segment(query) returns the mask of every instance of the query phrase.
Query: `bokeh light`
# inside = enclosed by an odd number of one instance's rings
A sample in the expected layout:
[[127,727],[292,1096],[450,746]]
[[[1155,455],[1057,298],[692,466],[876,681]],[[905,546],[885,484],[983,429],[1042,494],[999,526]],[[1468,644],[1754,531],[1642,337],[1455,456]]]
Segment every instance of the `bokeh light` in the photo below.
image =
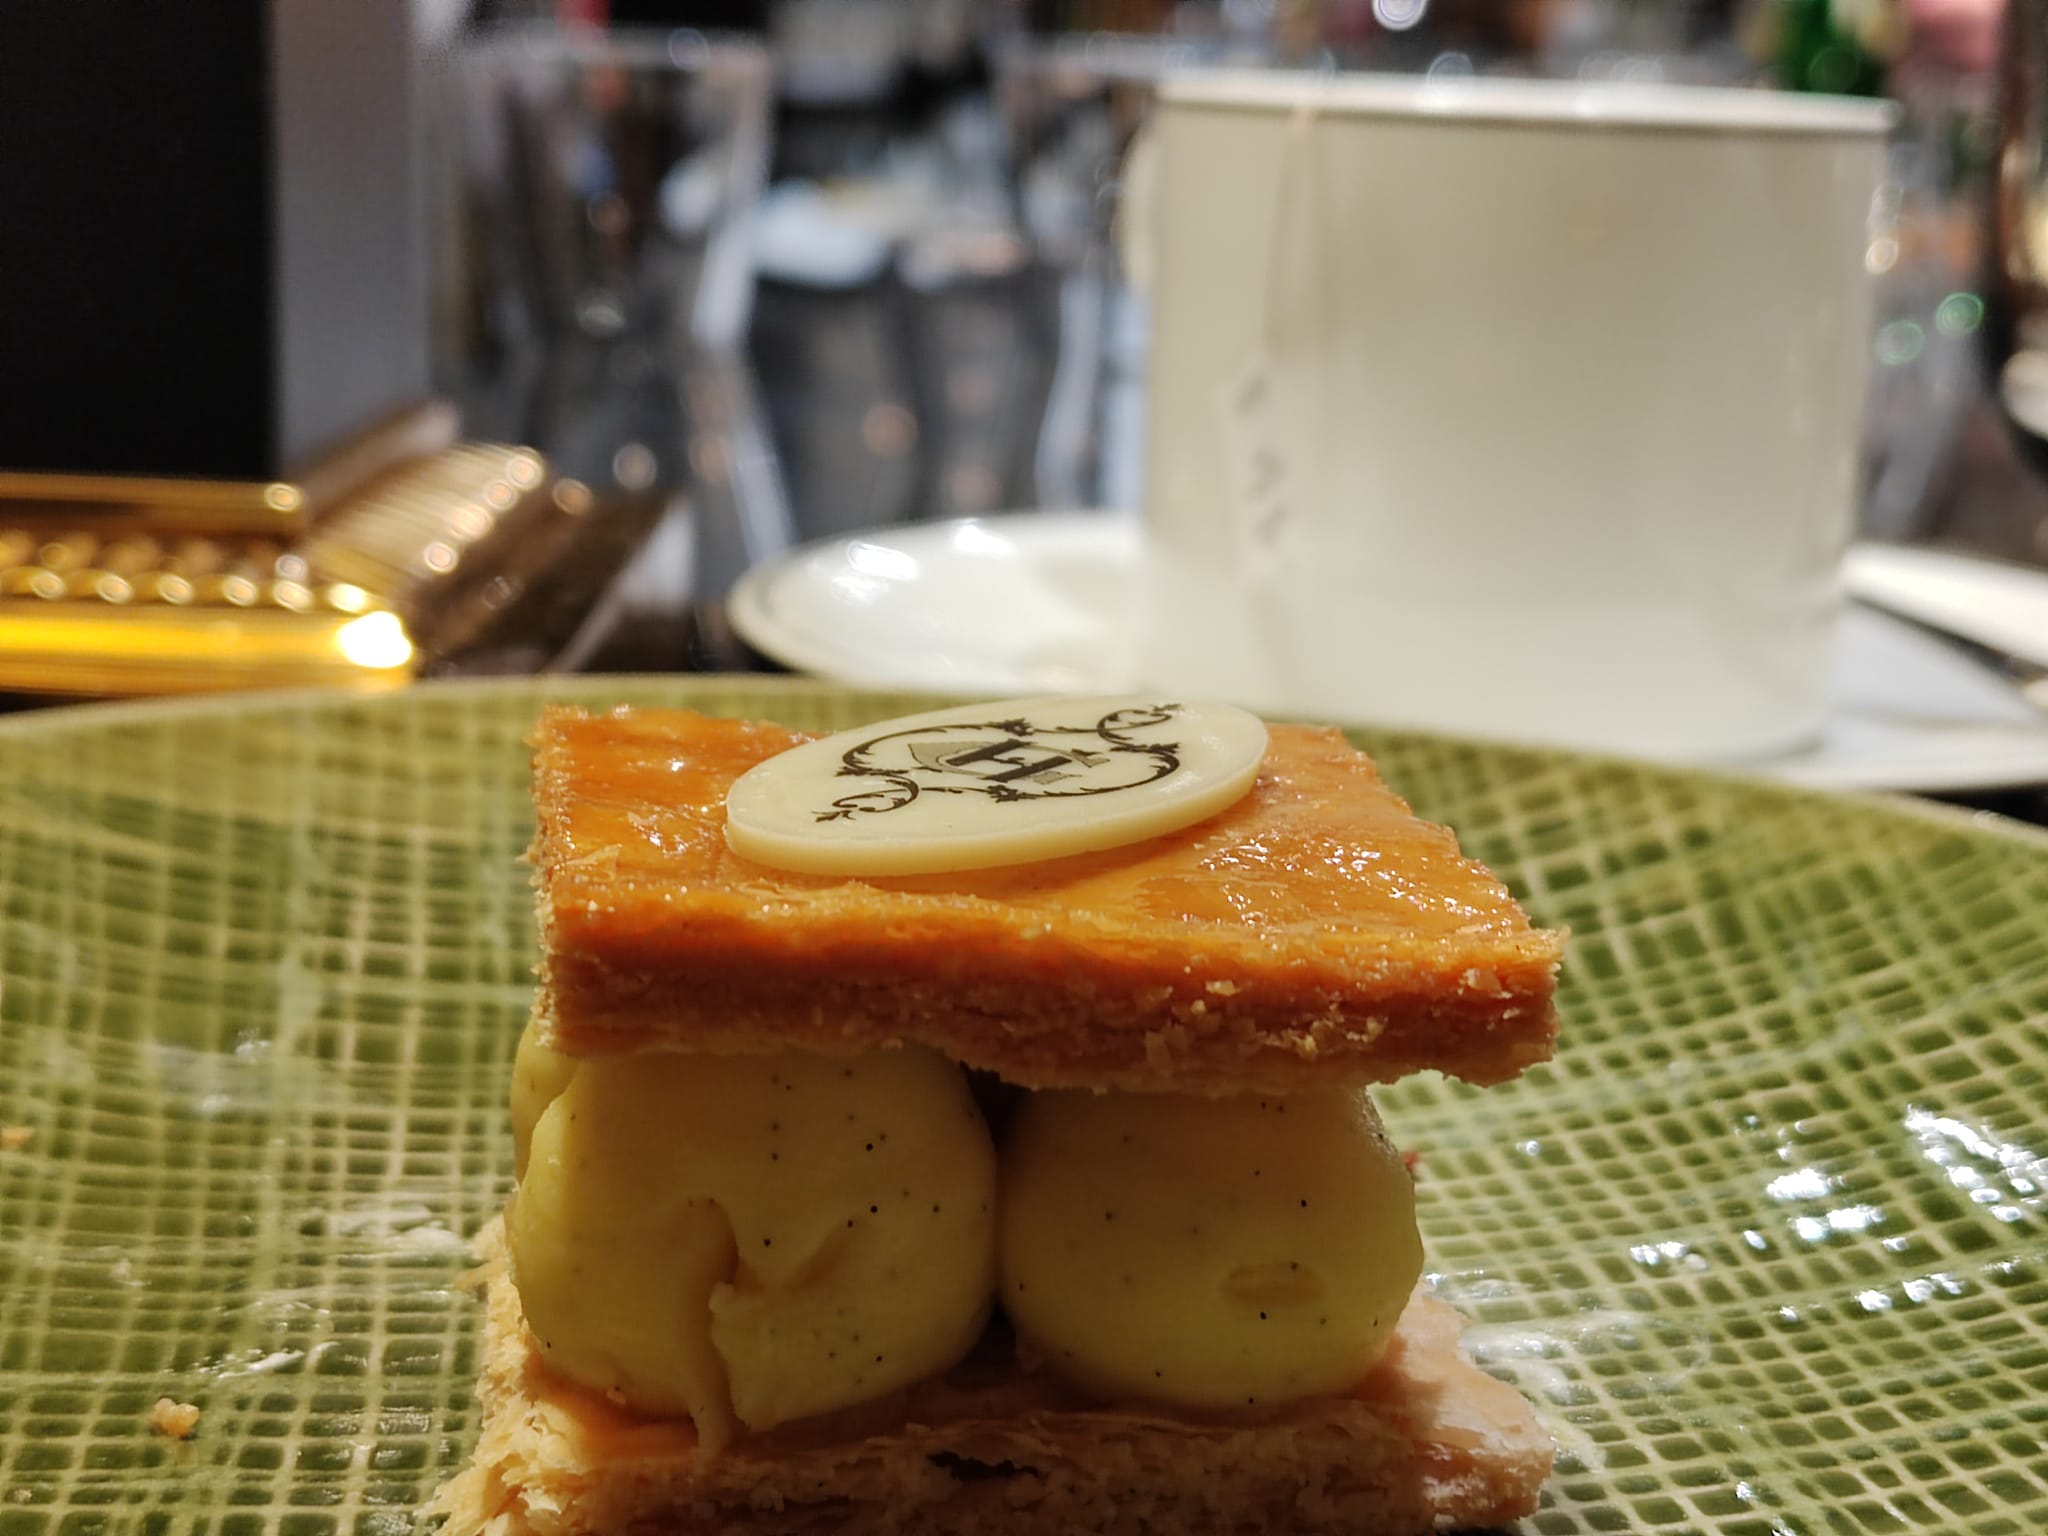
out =
[[335,633],[335,644],[349,664],[364,668],[386,670],[404,667],[413,657],[413,648],[397,615],[381,611],[367,614],[344,625]]
[[1945,336],[1958,337],[1972,334],[1981,327],[1985,310],[1983,300],[1975,294],[1966,292],[1952,292],[1942,299],[1935,312],[1935,328]]
[[1911,362],[1920,356],[1925,346],[1925,333],[1922,325],[1910,320],[1895,320],[1884,325],[1877,333],[1874,350],[1878,362],[1887,366],[1897,366]]

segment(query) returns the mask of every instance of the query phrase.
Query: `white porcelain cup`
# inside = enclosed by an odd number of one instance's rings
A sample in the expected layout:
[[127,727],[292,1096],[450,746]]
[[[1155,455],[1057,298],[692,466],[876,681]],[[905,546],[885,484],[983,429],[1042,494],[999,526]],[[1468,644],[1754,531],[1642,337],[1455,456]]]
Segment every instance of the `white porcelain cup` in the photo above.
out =
[[1525,82],[1228,73],[1168,82],[1160,96],[1141,244],[1154,300],[1145,502],[1152,566],[1142,670],[1151,682],[1278,711],[1406,724],[1666,757],[1733,759],[1785,750],[1815,735],[1826,714],[1840,560],[1852,532],[1871,311],[1866,261],[1891,109],[1875,103],[1735,91]]

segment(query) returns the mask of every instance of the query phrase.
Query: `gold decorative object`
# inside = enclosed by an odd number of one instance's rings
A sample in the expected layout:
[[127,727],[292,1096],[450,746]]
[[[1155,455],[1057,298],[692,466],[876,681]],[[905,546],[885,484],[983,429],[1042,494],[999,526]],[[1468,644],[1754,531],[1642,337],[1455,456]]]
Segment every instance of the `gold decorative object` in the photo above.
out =
[[[179,526],[174,513],[197,505],[72,507],[68,525],[47,522],[47,496],[30,517],[22,506],[0,507],[0,689],[82,695],[179,693],[280,686],[396,687],[410,680],[424,665],[472,640],[549,564],[565,554],[592,499],[580,483],[552,478],[542,457],[528,449],[470,442],[384,465],[297,532]],[[25,477],[0,477],[0,494]]]
[[384,470],[409,460],[446,449],[456,441],[460,418],[446,401],[426,401],[398,410],[274,481],[242,482],[176,478],[0,471],[0,522],[58,523],[86,520],[96,527],[112,520],[134,526],[196,534],[289,536]]

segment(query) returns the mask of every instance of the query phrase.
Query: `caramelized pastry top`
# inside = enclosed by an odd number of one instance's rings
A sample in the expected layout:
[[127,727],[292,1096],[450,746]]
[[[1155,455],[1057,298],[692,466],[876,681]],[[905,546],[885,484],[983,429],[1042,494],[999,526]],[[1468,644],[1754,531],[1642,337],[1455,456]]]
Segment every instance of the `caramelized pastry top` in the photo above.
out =
[[557,708],[542,717],[536,738],[537,874],[553,1035],[566,1050],[854,1048],[890,1039],[918,1039],[1017,1082],[1235,1091],[1390,1078],[1430,1065],[1479,1081],[1499,1080],[1548,1055],[1555,1029],[1550,1002],[1561,937],[1532,927],[1508,891],[1442,827],[1420,820],[1337,731],[1278,725],[1252,792],[1205,822],[1136,845],[1038,863],[944,875],[860,879],[773,870],[732,853],[723,834],[725,790],[749,766],[806,738],[777,726],[651,709],[594,716]]

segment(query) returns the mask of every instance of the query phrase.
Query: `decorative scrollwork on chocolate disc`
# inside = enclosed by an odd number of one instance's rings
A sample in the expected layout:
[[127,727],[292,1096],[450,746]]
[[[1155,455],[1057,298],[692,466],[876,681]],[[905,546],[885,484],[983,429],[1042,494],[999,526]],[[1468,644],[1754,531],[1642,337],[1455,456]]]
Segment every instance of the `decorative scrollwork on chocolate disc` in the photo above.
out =
[[1048,725],[1019,716],[983,721],[919,726],[888,732],[858,743],[843,754],[837,777],[864,780],[864,785],[813,814],[820,823],[899,810],[926,794],[972,794],[999,804],[1124,793],[1160,782],[1181,771],[1181,748],[1177,742],[1138,740],[1135,734],[1171,723],[1185,708],[1177,702],[1112,710],[1088,725]]

